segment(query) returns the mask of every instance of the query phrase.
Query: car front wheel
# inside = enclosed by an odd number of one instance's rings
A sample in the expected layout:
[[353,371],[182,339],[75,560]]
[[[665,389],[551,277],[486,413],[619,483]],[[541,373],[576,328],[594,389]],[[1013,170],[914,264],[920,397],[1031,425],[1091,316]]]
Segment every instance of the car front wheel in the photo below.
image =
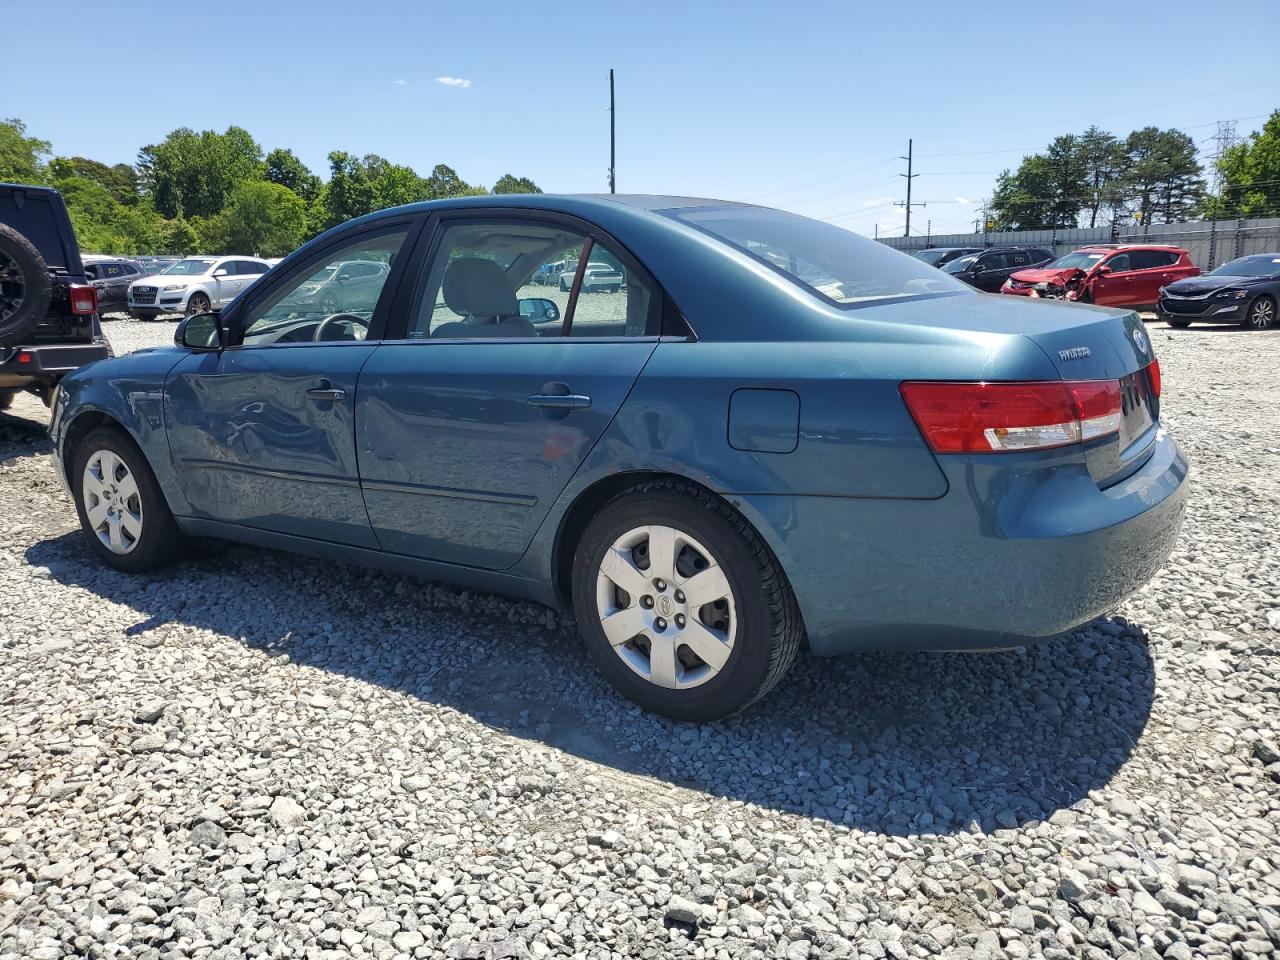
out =
[[1244,326],[1257,330],[1269,330],[1276,322],[1276,302],[1269,296],[1259,296],[1250,306],[1245,317]]
[[211,301],[207,295],[200,293],[194,293],[189,299],[185,313],[187,317],[209,312],[211,309]]
[[739,514],[707,491],[676,481],[658,481],[641,486],[610,501],[589,525],[576,549],[572,583],[575,614],[587,649],[604,674],[625,695],[646,709],[683,721],[711,721],[741,711],[766,694],[785,675],[798,651],[804,631],[792,591],[770,550]]
[[77,512],[89,549],[108,566],[130,573],[144,572],[165,565],[176,556],[184,538],[173,519],[159,486],[142,453],[131,440],[117,429],[104,428],[90,432],[73,451],[71,482]]

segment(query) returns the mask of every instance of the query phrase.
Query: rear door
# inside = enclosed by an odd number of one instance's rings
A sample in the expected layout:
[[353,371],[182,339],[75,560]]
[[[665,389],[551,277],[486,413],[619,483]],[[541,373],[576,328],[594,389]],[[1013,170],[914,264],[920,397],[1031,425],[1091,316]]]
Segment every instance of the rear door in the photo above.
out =
[[[423,558],[490,569],[507,569],[519,560],[547,512],[620,407],[656,345],[662,295],[644,270],[588,225],[575,219],[539,213],[527,216],[453,216],[439,221],[429,248],[405,278],[397,304],[402,326],[372,356],[360,376],[355,422],[361,480],[370,521],[382,549]],[[626,269],[626,286],[617,294],[580,289],[581,273],[591,253],[604,248]],[[567,290],[533,282],[541,267],[568,258]]]
[[980,269],[974,274],[972,282],[978,289],[989,292],[997,292],[1010,272],[1006,270],[1006,255],[1001,252],[989,252],[980,256],[976,264]]

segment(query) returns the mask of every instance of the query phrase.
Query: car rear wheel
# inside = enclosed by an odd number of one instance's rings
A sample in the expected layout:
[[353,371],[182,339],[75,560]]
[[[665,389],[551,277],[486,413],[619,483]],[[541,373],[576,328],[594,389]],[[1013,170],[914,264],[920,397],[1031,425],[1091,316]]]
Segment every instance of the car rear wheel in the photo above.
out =
[[187,317],[209,312],[211,309],[211,301],[207,295],[200,293],[194,293],[188,300],[186,311],[185,312]]
[[142,453],[132,441],[117,429],[103,428],[89,433],[73,450],[71,480],[76,509],[89,549],[103,562],[116,569],[132,573],[144,572],[164,565],[176,557],[185,538],[176,525],[157,482]]
[[1276,322],[1276,303],[1270,296],[1261,296],[1254,300],[1247,311],[1243,325],[1249,328],[1257,330],[1269,330]]
[[572,588],[575,613],[586,647],[603,673],[625,695],[644,708],[680,721],[709,721],[741,711],[766,694],[786,674],[799,649],[804,630],[791,589],[771,552],[751,527],[725,503],[704,490],[676,481],[661,481],[643,485],[608,502],[584,532],[575,554]]
[[16,391],[6,391],[0,391],[0,411],[8,409],[11,405],[13,400],[16,395]]

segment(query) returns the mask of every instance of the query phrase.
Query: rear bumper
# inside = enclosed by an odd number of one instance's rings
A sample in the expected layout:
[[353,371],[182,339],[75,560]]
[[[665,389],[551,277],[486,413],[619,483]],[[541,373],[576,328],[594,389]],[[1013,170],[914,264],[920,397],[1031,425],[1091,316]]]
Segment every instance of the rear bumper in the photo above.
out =
[[1032,469],[1021,470],[1004,457],[939,457],[951,487],[945,496],[927,501],[771,496],[740,497],[744,511],[761,525],[784,566],[801,607],[812,650],[820,656],[875,649],[974,649],[1016,645],[1062,633],[1109,611],[1149,580],[1170,555],[1181,526],[1187,492],[1188,464],[1171,437],[1160,428],[1149,457],[1140,469],[1118,484],[1100,490],[1083,464],[1041,456]]
[[92,362],[111,356],[110,347],[104,339],[90,343],[0,347],[0,388],[21,388],[33,383],[52,384],[71,371]]

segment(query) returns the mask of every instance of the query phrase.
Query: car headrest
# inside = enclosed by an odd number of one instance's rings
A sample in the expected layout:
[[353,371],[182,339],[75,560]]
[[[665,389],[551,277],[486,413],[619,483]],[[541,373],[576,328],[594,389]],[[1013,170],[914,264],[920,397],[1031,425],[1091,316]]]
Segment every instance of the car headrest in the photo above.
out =
[[442,283],[442,295],[447,306],[454,312],[464,316],[487,317],[507,317],[519,314],[517,299],[502,268],[491,260],[476,258],[453,260],[447,268]]

